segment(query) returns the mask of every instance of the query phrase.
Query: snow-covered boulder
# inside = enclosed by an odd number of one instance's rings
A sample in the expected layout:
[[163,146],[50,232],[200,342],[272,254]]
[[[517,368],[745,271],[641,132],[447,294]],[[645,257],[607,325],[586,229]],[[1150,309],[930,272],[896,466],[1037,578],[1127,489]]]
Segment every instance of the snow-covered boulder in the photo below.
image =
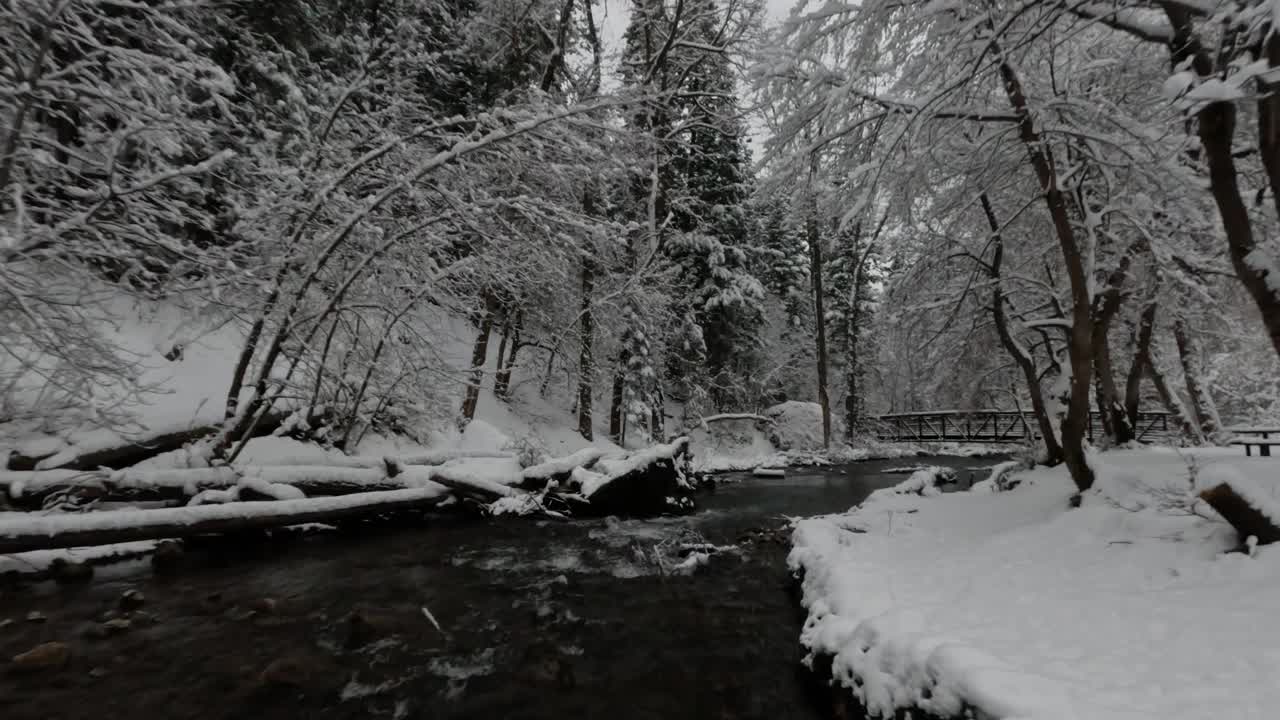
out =
[[[821,405],[815,402],[787,401],[767,408],[762,414],[773,421],[768,430],[768,438],[775,449],[783,451],[812,451],[824,449]],[[841,429],[833,413],[831,420],[831,436],[840,437]]]

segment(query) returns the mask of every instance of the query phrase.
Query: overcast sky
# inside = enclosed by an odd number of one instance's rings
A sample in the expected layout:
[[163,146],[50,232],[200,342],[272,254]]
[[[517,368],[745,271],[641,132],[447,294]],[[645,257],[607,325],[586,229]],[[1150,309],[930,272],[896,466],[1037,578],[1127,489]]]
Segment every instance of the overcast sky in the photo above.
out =
[[[604,44],[608,53],[615,54],[621,50],[621,39],[627,24],[631,0],[605,0],[604,18],[602,19]],[[764,0],[765,8],[766,24],[773,24],[784,18],[798,0]]]
[[[631,0],[605,0],[604,16],[600,21],[602,25],[602,37],[607,55],[604,82],[607,88],[617,82],[617,58],[622,48],[622,37],[627,25]],[[773,25],[785,18],[798,0],[765,0],[765,21],[767,25]],[[766,132],[762,118],[755,116],[747,119],[747,132],[749,148],[755,158],[759,158],[759,144]]]

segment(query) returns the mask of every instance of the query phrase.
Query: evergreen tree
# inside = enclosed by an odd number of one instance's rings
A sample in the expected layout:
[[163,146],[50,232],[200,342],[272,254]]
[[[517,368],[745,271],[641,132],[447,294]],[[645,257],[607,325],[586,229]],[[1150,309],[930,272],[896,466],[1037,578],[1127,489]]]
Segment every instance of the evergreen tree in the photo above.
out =
[[874,236],[866,231],[862,223],[858,222],[836,232],[833,251],[825,269],[827,288],[826,311],[834,351],[844,357],[845,402],[845,432],[849,440],[863,423],[865,412],[865,358],[873,354],[868,338],[868,330],[873,320],[876,307],[875,284],[882,279],[877,266]]
[[[667,371],[687,402],[693,388],[702,387],[715,407],[744,402],[750,389],[749,379],[756,364],[756,336],[762,317],[763,285],[750,273],[749,251],[754,241],[747,205],[751,184],[749,160],[729,59],[724,30],[729,20],[713,0],[697,0],[680,4],[678,13],[655,0],[642,0],[636,4],[624,40],[623,83],[654,95],[636,124],[654,137],[654,169],[640,198],[648,211],[652,234],[664,233],[659,240],[680,292],[671,302],[674,316],[691,318],[699,329],[697,346],[706,347],[705,357],[695,352],[668,356]],[[669,228],[656,226],[670,216]],[[674,36],[679,42],[658,42]]]

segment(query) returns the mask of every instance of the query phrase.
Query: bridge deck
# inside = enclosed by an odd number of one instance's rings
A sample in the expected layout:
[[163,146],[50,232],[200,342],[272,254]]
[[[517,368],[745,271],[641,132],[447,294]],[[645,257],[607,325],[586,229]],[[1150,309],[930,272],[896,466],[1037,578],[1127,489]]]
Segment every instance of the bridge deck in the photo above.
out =
[[[1022,444],[1040,439],[1039,428],[1033,413],[997,410],[979,410],[975,411],[935,411],[900,413],[878,416],[878,438],[885,441],[983,443],[996,444],[1011,443]],[[1137,440],[1145,442],[1166,442],[1176,439],[1177,430],[1172,430],[1167,412],[1140,412],[1138,417]],[[1090,418],[1088,438],[1103,434],[1102,414],[1093,411]]]

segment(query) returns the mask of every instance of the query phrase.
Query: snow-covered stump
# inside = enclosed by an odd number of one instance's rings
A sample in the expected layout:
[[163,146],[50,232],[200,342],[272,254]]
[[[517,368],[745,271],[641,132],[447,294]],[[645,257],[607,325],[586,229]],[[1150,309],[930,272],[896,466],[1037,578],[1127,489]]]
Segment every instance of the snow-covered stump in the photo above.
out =
[[693,509],[693,489],[686,477],[683,465],[688,453],[689,441],[686,436],[667,444],[658,445],[632,454],[623,460],[611,462],[603,459],[599,464],[605,472],[599,474],[583,470],[575,471],[573,482],[580,485],[580,493],[588,502],[575,508],[580,514],[645,516],[673,512],[687,512]]
[[450,495],[448,489],[437,483],[424,487],[332,497],[275,501],[243,502],[164,509],[107,511],[77,514],[28,515],[0,520],[0,555],[37,550],[104,545],[128,542],[258,530],[315,522],[325,523],[433,507]]

